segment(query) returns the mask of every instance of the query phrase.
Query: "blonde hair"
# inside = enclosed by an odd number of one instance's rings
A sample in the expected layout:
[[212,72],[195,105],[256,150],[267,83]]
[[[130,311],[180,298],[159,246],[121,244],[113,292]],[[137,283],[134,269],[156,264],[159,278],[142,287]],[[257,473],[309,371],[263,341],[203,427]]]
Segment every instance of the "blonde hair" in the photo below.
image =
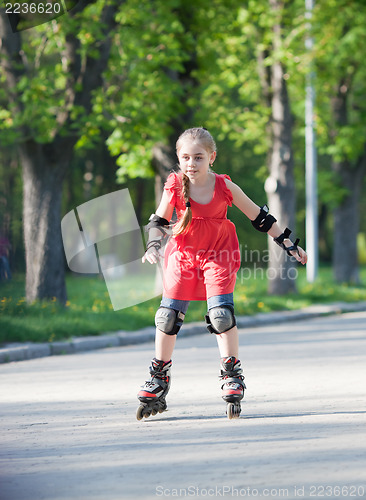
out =
[[[189,139],[193,142],[197,142],[201,143],[205,150],[210,154],[216,151],[216,143],[208,130],[202,127],[195,128],[191,128],[184,131],[179,137],[176,143],[176,149],[177,155],[185,140]],[[192,220],[192,212],[189,200],[189,178],[183,173],[182,180],[182,196],[186,205],[186,209],[182,217],[173,228],[173,235],[176,236],[187,232]]]

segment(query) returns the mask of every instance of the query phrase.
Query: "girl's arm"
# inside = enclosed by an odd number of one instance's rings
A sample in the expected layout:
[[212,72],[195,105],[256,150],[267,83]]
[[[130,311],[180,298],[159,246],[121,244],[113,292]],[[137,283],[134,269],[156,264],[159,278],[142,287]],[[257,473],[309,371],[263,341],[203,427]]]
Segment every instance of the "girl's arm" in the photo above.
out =
[[165,190],[164,189],[161,201],[155,213],[157,215],[169,221],[171,220],[173,214],[174,206],[169,203],[168,195],[167,194]]
[[[260,207],[253,202],[242,190],[238,185],[227,179],[225,179],[226,187],[231,191],[233,198],[233,204],[235,205],[252,221],[256,219],[260,212]],[[307,259],[307,255],[305,251],[300,247],[298,247],[298,252],[295,251],[290,253],[301,263],[306,265]],[[274,223],[268,232],[269,235],[273,238],[278,238],[283,232],[280,228],[277,223]],[[285,239],[284,242],[287,246],[292,246],[293,244],[290,239]]]
[[[164,189],[161,201],[155,213],[156,215],[169,221],[171,220],[173,213],[174,208],[169,202],[168,195]],[[146,252],[142,258],[143,264],[146,260],[152,264],[157,263],[159,259],[159,254],[158,250],[154,247],[150,247]],[[156,228],[151,228],[149,231],[149,240],[153,240],[155,238],[160,238],[162,234],[160,230]]]

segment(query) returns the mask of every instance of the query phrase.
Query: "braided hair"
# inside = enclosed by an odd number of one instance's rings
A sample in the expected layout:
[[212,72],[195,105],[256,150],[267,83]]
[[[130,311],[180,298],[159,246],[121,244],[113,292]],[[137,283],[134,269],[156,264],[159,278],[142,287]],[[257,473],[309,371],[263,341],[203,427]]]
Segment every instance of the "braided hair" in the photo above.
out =
[[[193,142],[200,142],[206,151],[210,154],[216,151],[216,145],[214,140],[208,130],[202,127],[195,128],[191,128],[184,131],[179,137],[176,143],[177,155],[184,141],[189,138]],[[182,217],[174,227],[173,232],[174,236],[186,233],[192,221],[192,212],[190,204],[190,196],[189,189],[190,185],[188,176],[183,173],[182,180],[182,196],[186,206],[186,209]]]

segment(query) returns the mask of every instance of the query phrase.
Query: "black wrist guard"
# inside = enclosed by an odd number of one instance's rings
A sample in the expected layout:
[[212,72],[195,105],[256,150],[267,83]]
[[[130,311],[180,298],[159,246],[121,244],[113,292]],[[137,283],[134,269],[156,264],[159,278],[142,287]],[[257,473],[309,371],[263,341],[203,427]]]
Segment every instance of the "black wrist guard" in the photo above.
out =
[[264,205],[264,206],[260,208],[260,212],[256,219],[252,221],[251,222],[254,228],[261,232],[268,232],[272,225],[278,220],[270,214],[269,213],[269,209],[267,205]]
[[291,251],[297,251],[299,254],[298,248],[298,244],[300,240],[299,238],[296,239],[294,244],[290,246],[286,247],[285,243],[284,245],[284,240],[288,238],[292,231],[288,228],[286,228],[284,232],[278,237],[274,239],[275,243],[277,244],[285,250],[289,256],[292,256]]
[[155,228],[159,230],[163,234],[160,236],[156,236],[152,239],[149,238],[147,242],[146,250],[154,246],[158,251],[161,249],[162,245],[168,237],[169,221],[155,214],[152,214],[149,219],[149,224],[145,228],[146,231]]
[[165,234],[165,230],[161,228],[168,226],[169,226],[169,221],[166,219],[159,216],[155,214],[152,214],[149,219],[149,224],[144,228],[148,231],[152,228],[158,228],[161,232]]

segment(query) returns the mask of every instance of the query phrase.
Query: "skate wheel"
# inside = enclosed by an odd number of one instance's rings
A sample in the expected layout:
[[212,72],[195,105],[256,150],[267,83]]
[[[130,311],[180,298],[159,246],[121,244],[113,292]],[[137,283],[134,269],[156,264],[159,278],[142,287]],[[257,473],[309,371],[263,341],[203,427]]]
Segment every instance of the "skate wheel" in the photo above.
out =
[[145,403],[142,403],[137,410],[136,416],[137,420],[141,420],[144,418],[149,418],[150,416],[154,416],[167,410],[167,406],[166,402],[167,401],[163,400],[161,401],[157,401]]
[[137,410],[136,416],[137,420],[142,420],[144,415],[144,406],[141,405]]
[[145,417],[146,418],[150,417],[152,413],[153,412],[146,407],[147,406],[141,405],[137,410],[136,416],[137,420],[141,420]]
[[238,418],[239,418],[241,409],[240,406],[241,405],[236,405],[233,403],[228,403],[227,408],[227,415],[229,419]]
[[162,400],[159,405],[158,412],[161,413],[162,413],[167,410],[167,405],[165,400]]

